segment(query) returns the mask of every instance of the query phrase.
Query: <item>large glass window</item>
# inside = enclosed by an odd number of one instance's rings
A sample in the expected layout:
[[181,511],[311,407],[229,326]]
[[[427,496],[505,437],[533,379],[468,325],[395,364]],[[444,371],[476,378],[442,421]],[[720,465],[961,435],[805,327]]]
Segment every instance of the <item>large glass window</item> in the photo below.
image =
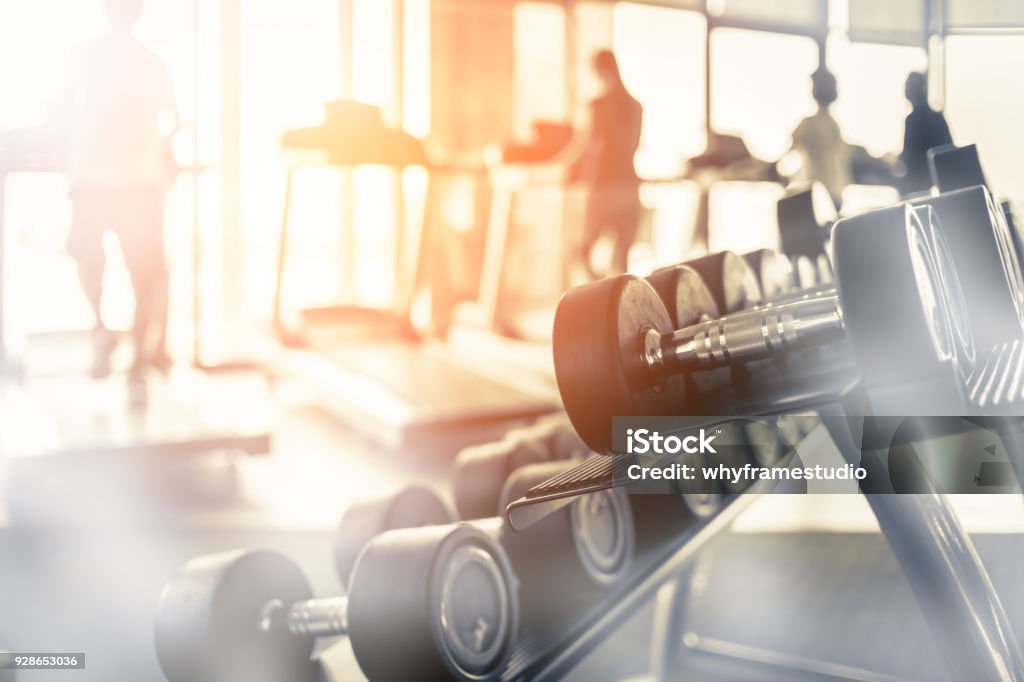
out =
[[789,149],[792,132],[803,117],[813,112],[815,106],[811,96],[809,76],[818,66],[818,47],[812,39],[798,36],[719,28],[711,33],[711,114],[712,128],[717,132],[742,136],[754,156],[767,160],[777,159]]
[[532,122],[539,120],[564,121],[568,114],[566,79],[566,51],[565,46],[566,24],[565,10],[561,7],[546,3],[526,2],[515,6],[515,64],[514,121],[515,133],[520,136],[529,136]]
[[[313,0],[298,4],[284,4],[270,0],[243,2],[242,209],[247,251],[245,287],[246,311],[264,316],[270,312],[278,232],[282,215],[287,157],[281,157],[280,136],[287,129],[317,125],[323,120],[323,103],[345,96],[380,108],[386,125],[403,125],[415,135],[424,136],[430,132],[429,79],[429,3],[425,0],[408,0],[398,3],[369,0],[352,0],[352,44],[343,44],[337,0]],[[397,198],[402,189],[392,168],[361,166],[351,172],[328,166],[302,165],[296,169],[292,198],[284,306],[289,309],[346,302],[385,307],[393,303]],[[403,13],[402,87],[403,107],[401,120],[396,116],[393,12],[397,6]],[[406,209],[411,224],[422,204],[423,174],[412,170],[405,173]],[[353,69],[350,93],[343,93],[341,56],[350,50]]]
[[[193,3],[174,0],[148,0],[135,32],[141,41],[170,65],[183,129],[173,141],[178,162],[190,166],[193,161],[192,136],[198,126],[200,146],[199,162],[212,168],[200,176],[204,200],[199,217],[200,229],[218,234],[220,181],[217,169],[220,139],[219,2],[201,3],[198,17],[193,16]],[[92,315],[80,291],[74,264],[63,249],[71,215],[63,175],[34,173],[9,177],[6,223],[9,249],[7,291],[48,290],[48,304],[8,309],[8,322],[24,333],[86,329],[93,325]],[[104,35],[106,24],[100,0],[40,0],[0,4],[0,88],[5,103],[0,109],[0,130],[44,125],[54,102],[63,88],[69,52],[77,45]],[[193,175],[181,174],[167,195],[166,237],[171,270],[171,345],[180,347],[190,334],[193,202]],[[110,264],[103,311],[104,321],[114,328],[125,328],[130,324],[132,305],[128,276],[115,243],[111,241],[106,245]],[[197,40],[202,67],[195,84],[193,54]],[[216,300],[220,282],[212,281],[210,298]],[[8,303],[32,303],[27,299],[8,296]]]
[[[815,105],[811,96],[809,75],[818,67],[818,46],[812,39],[806,37],[723,28],[716,28],[711,33],[711,127],[718,133],[742,137],[753,156],[766,161],[775,161],[790,149],[792,132],[803,118],[814,111]],[[709,246],[711,250],[729,249],[744,252],[762,246],[773,247],[777,245],[777,224],[774,205],[783,192],[776,184],[737,182],[716,184],[710,196]]]
[[[636,166],[641,178],[663,178],[678,175],[686,160],[705,148],[705,55],[706,21],[700,13],[632,3],[618,3],[614,10],[613,48],[618,58],[624,83],[644,107],[643,125]],[[650,248],[638,250],[635,268],[641,271],[656,264],[679,261],[684,258],[693,234],[693,221],[698,201],[698,190],[692,183],[650,184],[643,187],[641,197],[648,210],[641,238]]]
[[1024,35],[986,35],[982,36],[950,36],[946,46],[947,100],[946,111],[954,141],[958,144],[977,144],[986,176],[996,193],[1011,198],[1016,202],[1024,202],[1024,165],[1020,161],[1024,156],[1024,139],[1019,135],[1020,113],[1024,108],[1024,91],[1008,84],[1024,70]]
[[644,117],[641,141],[636,161],[638,172],[645,177],[662,177],[678,171],[683,160],[700,152],[705,145],[704,116],[704,60],[705,20],[698,13],[620,2],[615,8],[613,48],[617,54],[623,79],[628,88],[644,107]]
[[833,107],[833,112],[848,142],[864,146],[873,154],[898,153],[902,147],[903,121],[909,110],[904,94],[904,85],[909,72],[924,70],[927,66],[927,56],[922,48],[851,42],[841,35],[833,34],[828,42],[828,66],[836,75],[839,91],[839,98]]

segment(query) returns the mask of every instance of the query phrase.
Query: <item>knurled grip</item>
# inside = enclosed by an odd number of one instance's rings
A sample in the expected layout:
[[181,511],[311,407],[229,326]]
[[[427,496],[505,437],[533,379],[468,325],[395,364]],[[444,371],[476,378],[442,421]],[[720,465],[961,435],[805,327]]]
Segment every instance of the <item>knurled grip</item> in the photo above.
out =
[[713,321],[695,335],[693,341],[697,363],[702,366],[711,367],[719,367],[727,365],[744,358],[770,355],[783,350],[796,344],[798,340],[797,326],[792,314],[783,314],[767,313],[754,319],[731,320],[727,318]]
[[682,329],[663,339],[661,356],[667,368],[672,370],[709,369],[726,366],[734,363],[772,357],[798,348],[825,343],[841,338],[844,333],[842,312],[836,295],[811,299],[776,309],[770,308],[755,312],[751,311],[704,322]]
[[287,629],[294,634],[302,636],[323,637],[347,634],[348,627],[347,620],[347,606],[348,600],[345,596],[304,601],[295,603],[289,608],[287,616]]

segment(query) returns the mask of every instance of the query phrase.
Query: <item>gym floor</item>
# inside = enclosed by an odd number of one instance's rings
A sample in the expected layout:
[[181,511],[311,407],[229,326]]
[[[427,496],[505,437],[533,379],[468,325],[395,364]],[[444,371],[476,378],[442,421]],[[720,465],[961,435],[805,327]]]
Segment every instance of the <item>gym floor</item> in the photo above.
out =
[[[243,414],[273,415],[272,452],[266,455],[211,453],[149,457],[136,453],[99,457],[81,452],[78,466],[70,466],[67,454],[4,460],[3,526],[0,530],[0,639],[8,649],[22,651],[39,649],[87,652],[87,680],[162,680],[153,648],[153,623],[160,590],[178,565],[195,556],[238,548],[268,548],[286,553],[304,568],[316,594],[330,596],[342,593],[330,556],[335,521],[352,500],[417,481],[448,495],[449,462],[418,458],[415,453],[385,452],[320,408],[313,393],[299,381],[280,381],[254,392],[252,376],[208,377],[202,389]],[[143,420],[152,432],[157,417],[131,413],[122,376],[98,382],[76,375],[31,380],[22,388],[5,387],[0,407],[8,446],[24,431],[40,439],[39,417],[82,441],[124,433],[134,420]],[[325,680],[364,680],[344,638],[322,644]],[[186,369],[164,381],[150,384],[150,408],[173,402],[168,395],[194,379]],[[26,671],[26,680],[82,681],[82,671]],[[645,662],[614,656],[624,671],[641,673]],[[45,414],[31,420],[28,406],[42,407]],[[637,617],[642,631],[648,619]],[[584,666],[578,679],[587,679]]]
[[[46,649],[88,652],[88,679],[161,680],[152,642],[152,619],[162,586],[178,565],[193,556],[240,547],[274,548],[301,564],[318,596],[341,593],[330,558],[333,522],[353,499],[417,480],[448,494],[448,464],[407,453],[384,452],[321,409],[308,389],[298,381],[279,381],[253,392],[251,377],[210,377],[203,390],[243,413],[273,416],[272,452],[264,456],[209,454],[181,457],[151,457],[125,468],[125,458],[83,458],[81,467],[45,465],[46,456],[6,461],[4,502],[15,523],[0,529],[0,641],[13,650]],[[773,496],[757,501],[699,563],[698,570],[714,570],[716,578],[695,594],[697,616],[690,625],[702,643],[681,668],[707,679],[744,679],[744,673],[700,648],[728,631],[733,639],[805,660],[865,662],[863,649],[880,641],[877,623],[899,623],[905,655],[878,654],[879,671],[910,674],[922,660],[938,661],[925,627],[864,502],[859,496]],[[1021,520],[1024,503],[1016,496],[981,496],[957,500],[966,527],[981,533],[979,544],[1011,614],[1024,615],[1024,594],[1012,570],[1024,557]],[[100,383],[76,377],[38,379],[4,393],[5,437],[12,438],[11,421],[25,413],[26,394],[44,406],[63,397],[64,421],[118,432],[112,414],[126,421],[122,379],[116,376]],[[653,606],[648,604],[574,670],[569,679],[624,678],[647,672]],[[344,638],[321,645],[325,680],[363,679]],[[863,621],[862,640],[834,641],[800,629],[800,622],[826,627],[832,621],[839,630]],[[190,379],[186,369],[151,386],[151,407]],[[115,492],[96,485],[114,467],[137,479]],[[81,681],[81,671],[33,671],[27,680]],[[832,604],[829,595],[866,595],[850,603]],[[852,581],[869,589],[831,590],[831,586]],[[32,505],[44,495],[59,505]],[[233,402],[223,396],[250,396]]]

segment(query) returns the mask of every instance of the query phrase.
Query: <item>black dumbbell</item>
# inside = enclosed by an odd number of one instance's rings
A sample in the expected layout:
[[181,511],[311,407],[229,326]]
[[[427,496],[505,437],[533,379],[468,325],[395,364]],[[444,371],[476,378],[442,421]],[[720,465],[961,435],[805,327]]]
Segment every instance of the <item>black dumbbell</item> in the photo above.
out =
[[[655,289],[668,312],[672,325],[676,328],[682,328],[702,321],[719,317],[721,313],[708,285],[698,271],[685,264],[660,268],[644,279]],[[687,393],[697,401],[722,389],[731,383],[731,375],[728,367],[719,370],[693,374],[687,379],[692,385],[687,387]],[[731,263],[724,268],[731,272],[739,269]],[[731,291],[732,287],[722,285],[722,289]]]
[[935,212],[955,261],[964,296],[968,301],[972,326],[977,344],[985,348],[1017,338],[1024,323],[1024,278],[1013,239],[1003,213],[986,188],[977,186],[915,201],[915,205],[930,206]]
[[[630,564],[633,552],[633,528],[624,494],[608,492],[596,494],[561,510],[522,533],[514,533],[500,517],[477,519],[472,524],[501,545],[510,559],[514,572],[528,589],[521,590],[521,613],[523,622],[532,627],[547,624],[586,605],[590,597],[620,579]],[[495,510],[502,509],[532,486],[571,467],[573,461],[555,461],[523,466],[513,472],[492,506]],[[347,543],[357,555],[360,549],[354,538]],[[444,504],[438,497],[430,506],[437,508]],[[419,495],[435,494],[424,488]],[[380,504],[364,505],[378,509]]]
[[744,258],[731,251],[721,251],[684,263],[697,271],[707,286],[721,314],[728,314],[749,308],[761,302],[764,298],[755,272]]
[[[734,277],[739,283],[748,282],[746,286],[731,285],[727,282],[716,283],[721,291],[750,291],[749,281],[752,274],[761,284],[761,290],[769,290],[772,300],[753,303],[755,308],[796,301],[812,295],[826,295],[835,291],[817,288],[814,292],[792,291],[788,259],[768,248],[742,256],[746,266],[731,255],[719,254],[719,260],[724,266],[708,270],[713,276]],[[674,328],[678,329],[719,316],[719,310],[713,299],[708,285],[697,271],[685,264],[658,269],[646,279],[656,291],[669,312]],[[746,372],[733,373],[733,368],[722,368],[689,374],[687,392],[689,401],[686,407],[689,413],[697,414],[706,399],[736,382],[742,382]],[[738,457],[744,452],[742,448],[735,448],[732,454],[737,455],[736,466],[775,459],[782,444],[782,440],[766,438],[762,430],[748,424],[738,426],[743,432],[749,428],[758,430],[757,437],[749,441],[749,458]],[[732,299],[752,303],[755,297],[747,294]]]
[[371,680],[494,680],[500,677],[518,626],[517,584],[503,549],[485,533],[464,523],[389,531],[370,540],[356,564],[346,597],[315,599],[303,573],[291,560],[276,552],[242,550],[193,559],[181,567],[160,596],[155,629],[156,650],[160,667],[170,682],[274,682],[316,679],[317,669],[310,659],[317,638],[347,635],[362,671]]
[[679,379],[690,373],[758,359],[777,357],[794,349],[828,345],[848,338],[864,378],[882,384],[935,376],[952,379],[960,369],[950,320],[966,320],[963,300],[949,254],[931,220],[931,213],[902,205],[849,218],[837,224],[834,239],[838,289],[834,293],[811,296],[787,304],[768,306],[675,330],[656,292],[645,281],[626,275],[570,289],[560,301],[554,321],[554,356],[557,382],[567,412],[577,432],[594,451],[610,454],[612,416],[679,414],[686,404],[685,382]]
[[350,505],[343,514],[335,533],[333,555],[336,572],[343,587],[347,585],[358,555],[371,539],[388,530],[447,524],[456,521],[455,516],[442,498],[428,486],[413,484],[393,492],[359,500]]
[[777,218],[782,252],[791,257],[801,254],[809,255],[813,258],[826,251],[825,245],[829,237],[829,231],[838,218],[836,207],[828,191],[822,183],[816,182],[807,187],[791,192],[777,202]]
[[522,466],[544,462],[578,458],[589,454],[589,450],[575,432],[564,413],[543,418],[531,425],[509,431],[500,441],[467,447],[458,453],[453,464],[453,485],[455,504],[459,517],[465,520],[490,517],[501,513],[499,502],[502,488],[511,473]]
[[658,268],[645,278],[658,294],[668,311],[673,325],[681,327],[698,322],[704,319],[713,319],[719,316],[720,310],[707,284],[696,270],[685,264]]
[[[635,528],[628,497],[620,488],[585,494],[521,532],[514,532],[502,518],[478,522],[490,527],[504,548],[521,583],[520,598],[523,626],[533,629],[551,626],[591,604],[605,591],[626,576],[631,566],[635,549]],[[529,465],[514,471],[502,491],[502,507],[523,496],[529,489],[562,473],[572,466],[572,462],[549,462]]]
[[759,249],[742,255],[756,276],[764,300],[773,300],[790,293],[794,288],[794,280],[791,263],[785,256],[771,249]]

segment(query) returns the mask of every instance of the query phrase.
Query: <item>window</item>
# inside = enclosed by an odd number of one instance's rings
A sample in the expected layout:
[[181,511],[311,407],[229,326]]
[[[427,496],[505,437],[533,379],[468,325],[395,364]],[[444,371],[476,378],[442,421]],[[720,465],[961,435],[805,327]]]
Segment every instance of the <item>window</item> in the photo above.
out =
[[[705,56],[706,22],[700,13],[632,3],[619,3],[614,7],[613,44],[625,85],[644,107],[644,114],[640,145],[636,158],[636,166],[641,178],[661,178],[674,176],[680,172],[685,160],[700,153],[705,147]],[[698,190],[691,182],[667,185],[649,185],[642,187],[641,199],[650,212],[650,248],[646,254],[642,249],[638,270],[683,259],[692,236],[693,221],[698,201]]]
[[904,86],[908,73],[927,68],[927,56],[922,48],[864,43],[854,43],[839,35],[832,35],[828,45],[828,65],[837,78],[839,98],[833,107],[833,112],[848,142],[866,147],[869,152],[876,155],[899,152],[902,147],[903,121],[909,110],[904,94]]
[[1019,161],[1024,155],[1024,139],[1018,134],[1020,113],[1024,104],[1024,93],[1019,88],[1009,87],[1008,79],[1024,71],[1024,35],[986,35],[982,36],[950,36],[947,41],[947,101],[946,112],[954,142],[961,145],[976,143],[989,182],[997,194],[1008,197],[1017,202],[1024,201],[1024,168]]
[[[818,48],[816,42],[806,37],[723,28],[716,28],[711,33],[711,126],[717,133],[741,136],[754,157],[769,161],[777,160],[790,149],[792,132],[803,117],[814,111],[815,105],[811,96],[809,76],[818,66]],[[783,189],[773,183],[717,183],[710,195],[709,250],[729,249],[744,252],[760,247],[776,247],[778,238],[775,204]]]
[[[0,110],[0,130],[44,124],[51,105],[63,87],[68,52],[76,45],[100,37],[107,30],[101,2],[75,0],[42,0],[0,4],[0,63],[14,67],[0,69],[0,92],[4,92],[4,105]],[[200,162],[215,168],[200,177],[204,198],[200,220],[203,231],[215,230],[219,221],[219,178],[215,169],[219,152],[220,131],[218,2],[200,5],[200,34],[194,36],[193,4],[169,0],[148,0],[134,33],[169,64],[176,87],[176,96],[184,130],[174,139],[177,160],[186,166],[192,162],[192,137],[197,119],[193,91],[199,91]],[[74,265],[63,249],[70,216],[64,179],[60,174],[12,176],[5,227],[21,237],[8,243],[20,245],[17,258],[8,257],[10,290],[51,290],[53,304],[12,311],[13,323],[25,333],[91,328],[93,317],[80,291]],[[188,320],[191,310],[192,175],[182,174],[167,195],[165,232],[172,271],[170,312],[172,331],[176,329],[179,337],[170,339],[173,345],[192,333]],[[129,326],[132,306],[128,276],[111,241],[107,256],[111,257],[103,311],[104,321],[117,329]],[[197,89],[193,81],[193,46],[196,39],[203,64]],[[211,298],[216,298],[217,284],[212,281]]]

